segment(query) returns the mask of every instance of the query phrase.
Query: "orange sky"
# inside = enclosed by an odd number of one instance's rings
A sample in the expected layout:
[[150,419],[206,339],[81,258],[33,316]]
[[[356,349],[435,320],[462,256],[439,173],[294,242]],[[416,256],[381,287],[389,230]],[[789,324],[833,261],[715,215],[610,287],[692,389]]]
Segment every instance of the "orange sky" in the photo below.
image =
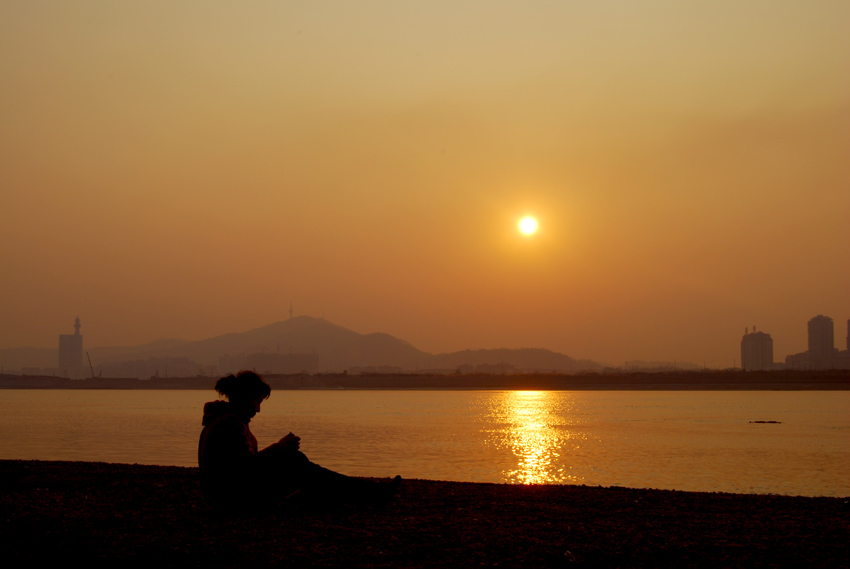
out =
[[[642,358],[732,366],[744,327],[756,325],[774,337],[776,361],[806,348],[806,320],[821,312],[836,319],[836,343],[843,349],[850,310],[850,3],[842,1],[656,2],[433,1],[415,4],[388,2],[208,2],[3,2],[0,6],[0,250],[2,313],[0,347],[53,346],[80,315],[87,346],[133,345],[164,337],[196,339],[258,327],[287,317],[291,300],[297,313],[318,316],[360,332],[386,331],[432,353],[469,348],[541,347],[613,364]],[[515,222],[526,213],[538,216],[541,231],[529,239],[518,234]]]

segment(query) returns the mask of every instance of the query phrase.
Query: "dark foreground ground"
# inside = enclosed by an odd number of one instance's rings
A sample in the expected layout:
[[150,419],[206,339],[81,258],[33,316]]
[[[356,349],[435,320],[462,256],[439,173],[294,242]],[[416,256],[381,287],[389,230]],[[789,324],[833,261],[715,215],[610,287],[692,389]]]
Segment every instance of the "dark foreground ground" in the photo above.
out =
[[348,508],[319,512],[298,507],[268,514],[227,518],[209,512],[199,494],[197,469],[189,468],[70,462],[0,461],[0,559],[5,567],[19,567],[41,559],[61,566],[172,567],[490,567],[850,567],[850,499],[719,494],[574,486],[522,486],[409,480],[386,510]]

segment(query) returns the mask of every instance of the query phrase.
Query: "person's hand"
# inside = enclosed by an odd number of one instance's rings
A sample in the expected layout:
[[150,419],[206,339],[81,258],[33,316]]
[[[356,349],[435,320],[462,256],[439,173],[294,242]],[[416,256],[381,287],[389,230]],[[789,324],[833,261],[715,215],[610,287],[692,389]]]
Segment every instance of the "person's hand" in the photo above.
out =
[[291,432],[279,440],[278,444],[285,450],[290,451],[295,451],[299,450],[300,446],[300,437],[297,436]]

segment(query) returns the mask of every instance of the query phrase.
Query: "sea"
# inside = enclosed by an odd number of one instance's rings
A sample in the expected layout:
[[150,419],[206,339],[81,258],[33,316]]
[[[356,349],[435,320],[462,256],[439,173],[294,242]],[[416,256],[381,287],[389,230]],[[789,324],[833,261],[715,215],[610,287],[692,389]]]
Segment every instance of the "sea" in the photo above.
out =
[[[292,431],[301,437],[301,450],[314,462],[349,475],[376,477],[399,475],[406,478],[516,484],[567,484],[715,492],[850,497],[850,391],[391,391],[353,390],[289,391],[275,390],[250,425],[262,448]],[[189,466],[196,466],[203,403],[215,399],[215,392],[193,390],[1,390],[0,395],[0,459],[66,460]]]

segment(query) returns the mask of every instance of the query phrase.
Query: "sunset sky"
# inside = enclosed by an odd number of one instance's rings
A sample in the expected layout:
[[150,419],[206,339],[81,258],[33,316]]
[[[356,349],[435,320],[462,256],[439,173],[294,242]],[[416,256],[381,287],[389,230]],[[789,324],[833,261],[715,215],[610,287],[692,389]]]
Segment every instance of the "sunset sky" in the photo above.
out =
[[[850,297],[850,1],[735,1],[286,1],[241,3],[217,1],[5,1],[0,4],[0,268],[0,347],[54,347],[80,316],[87,346],[135,345],[163,338],[200,339],[254,328],[287,318],[291,301],[296,314],[318,316],[359,332],[387,332],[432,353],[477,348],[540,347],[616,365],[629,360],[677,360],[724,367],[740,361],[740,337],[752,325],[773,335],[776,361],[806,349],[806,321],[819,313],[835,319],[837,347],[845,348]],[[539,232],[524,237],[516,225],[525,214],[537,217]]]

